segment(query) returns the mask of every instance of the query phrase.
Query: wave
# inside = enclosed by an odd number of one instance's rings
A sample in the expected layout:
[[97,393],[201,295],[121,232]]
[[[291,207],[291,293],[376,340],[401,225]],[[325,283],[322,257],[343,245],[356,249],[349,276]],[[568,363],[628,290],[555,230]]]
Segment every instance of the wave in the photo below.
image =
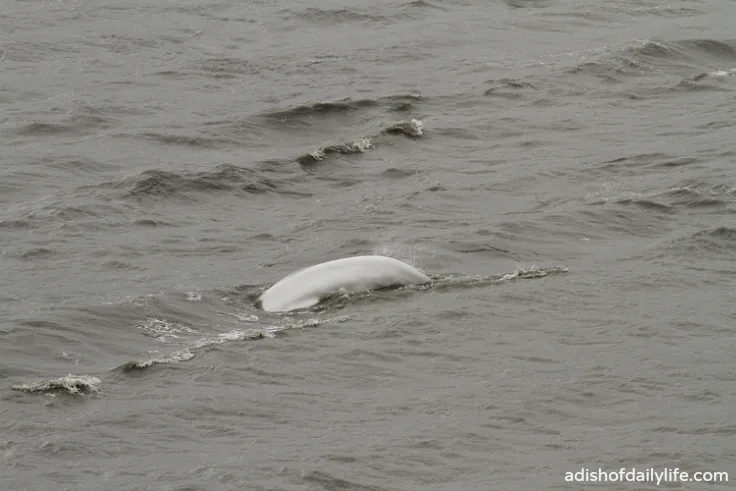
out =
[[493,85],[484,92],[484,96],[489,96],[500,97],[508,99],[518,99],[522,98],[530,92],[536,93],[538,89],[530,82],[520,79],[502,78],[504,79],[490,80],[485,83]]
[[542,278],[553,275],[569,273],[569,268],[562,266],[558,266],[541,268],[536,266],[523,267],[519,265],[516,270],[509,273],[490,275],[441,274],[429,275],[431,282],[426,284],[407,286],[392,286],[364,293],[346,294],[338,294],[327,297],[319,304],[307,310],[319,312],[339,310],[350,304],[354,304],[386,301],[390,299],[397,300],[405,296],[413,294],[418,291],[433,290],[462,289],[486,287],[511,281],[520,280]]
[[31,222],[24,219],[6,219],[4,220],[0,220],[0,229],[11,230],[26,230],[34,227]]
[[86,375],[79,375],[69,374],[66,376],[53,379],[49,379],[38,382],[13,385],[11,388],[15,390],[33,393],[42,393],[46,394],[53,393],[64,393],[72,395],[79,395],[97,393],[101,393],[101,381],[97,377]]
[[[178,348],[186,350],[182,353],[177,349],[174,359],[189,359],[186,353],[226,342],[272,338],[282,331],[339,323],[349,320],[352,316],[341,316],[326,318],[295,318],[291,315],[269,314],[253,307],[242,311],[220,313],[233,318],[240,324],[245,323],[254,326],[246,329],[239,327],[223,333],[203,336],[197,329],[163,317],[151,316],[135,326],[146,335],[166,344],[176,344]],[[570,272],[567,267],[559,266],[542,268],[535,266],[524,267],[520,266],[512,272],[487,276],[477,275],[440,274],[430,276],[431,283],[422,285],[391,287],[379,290],[391,294],[402,291],[408,293],[430,289],[453,287],[473,287],[486,286],[518,279],[542,278],[551,275]],[[264,290],[263,286],[247,284],[236,286],[229,290],[217,291],[216,296],[228,305],[252,304]],[[348,302],[353,303],[376,297],[376,290],[368,292],[345,295],[337,295],[310,309],[304,309],[304,312],[322,312],[343,306]],[[193,295],[190,291],[187,295],[187,301],[202,300],[201,294]],[[171,355],[167,355],[163,363],[171,363],[168,359]],[[274,323],[268,322],[269,319],[276,319]],[[145,365],[149,361],[142,361]]]
[[166,145],[176,145],[209,149],[222,148],[226,146],[241,146],[241,142],[232,138],[212,137],[201,136],[179,135],[156,132],[144,132],[134,136],[138,138],[149,140]]
[[537,8],[543,8],[547,7],[551,5],[551,0],[504,0],[504,3],[508,6],[515,9],[530,8],[536,9]]
[[31,121],[25,122],[15,128],[14,133],[19,136],[24,136],[35,137],[52,135],[59,136],[80,136],[92,134],[116,126],[119,122],[117,118],[111,115],[109,111],[88,106],[81,106],[74,109],[69,117],[54,121]]
[[334,156],[344,155],[367,152],[373,145],[373,138],[362,138],[348,144],[338,144],[322,147],[315,150],[296,159],[299,164],[306,166],[324,160],[329,157]]
[[[609,50],[592,60],[587,59],[566,71],[567,74],[590,76],[609,83],[621,83],[628,79],[637,78],[650,88],[650,93],[634,93],[633,98],[661,95],[662,89],[667,90],[725,90],[715,86],[702,86],[693,83],[709,79],[724,79],[731,76],[736,72],[733,68],[736,64],[736,41],[732,40],[690,39],[680,40],[647,39],[643,40],[633,40],[617,48]],[[674,75],[676,82],[672,84]]]
[[337,144],[325,146],[301,156],[295,160],[302,166],[309,166],[322,161],[328,158],[337,156],[361,153],[365,153],[374,146],[377,139],[382,135],[404,135],[408,137],[415,138],[421,137],[424,132],[422,122],[415,119],[408,121],[402,121],[389,126],[383,130],[379,135],[371,137],[365,137],[346,144]]
[[[162,316],[151,316],[135,325],[142,333],[159,343],[173,346],[170,352],[128,361],[110,370],[109,374],[126,374],[146,369],[190,361],[200,353],[218,345],[275,338],[280,331],[297,330],[349,321],[353,315],[341,315],[324,318],[313,317],[314,313],[337,310],[349,303],[360,303],[386,300],[391,296],[397,299],[421,290],[434,289],[483,287],[517,280],[541,278],[570,271],[562,266],[546,268],[532,267],[518,267],[510,273],[489,276],[444,274],[431,276],[431,284],[412,287],[392,288],[352,295],[336,295],[317,306],[299,313],[284,315],[265,314],[270,321],[255,315],[253,307],[243,311],[229,312],[208,311],[206,318],[210,319],[213,312],[233,317],[240,324],[249,324],[250,327],[239,326],[225,332],[206,334],[195,328]],[[69,374],[62,377],[17,384],[10,387],[14,390],[40,394],[62,393],[77,395],[101,393],[102,380],[94,376]],[[243,298],[251,300],[257,295],[256,288],[251,285],[244,285],[227,292],[216,292],[215,297],[221,298],[225,305],[241,305]],[[46,321],[29,321],[25,324],[35,328],[44,327],[58,332],[61,325]],[[203,299],[201,294],[187,291],[186,302],[201,302],[212,307],[211,298]],[[145,301],[146,309],[156,308],[161,302],[152,303]],[[171,305],[160,304],[171,313]],[[127,300],[125,305],[132,304]]]
[[155,219],[148,218],[144,219],[139,219],[134,221],[134,224],[143,227],[170,227],[174,225],[172,223],[161,220]]
[[113,370],[113,372],[124,372],[122,373],[148,368],[157,365],[162,365],[182,362],[183,361],[187,361],[193,358],[194,354],[189,349],[182,349],[174,352],[170,354],[144,360],[130,361],[123,364]]
[[661,213],[671,214],[675,212],[673,208],[667,205],[660,203],[654,201],[649,199],[640,199],[624,198],[616,201],[616,204],[623,205],[633,205],[641,208],[647,211],[653,211]]
[[55,40],[52,42],[46,42],[38,41],[36,36],[33,41],[17,41],[10,38],[3,39],[4,42],[0,46],[0,60],[14,61],[23,63],[49,61],[57,60],[61,57],[74,57],[79,56],[79,50],[76,42],[70,41]]
[[[713,213],[736,213],[736,187],[724,184],[713,185],[698,179],[689,179],[665,190],[653,190],[638,192],[622,189],[617,186],[612,186],[613,189],[602,192],[591,193],[586,196],[587,205],[599,205],[610,203],[626,206],[637,206],[647,210],[671,215],[681,209],[708,208],[714,209]],[[685,166],[701,167],[704,163],[699,160],[688,158],[672,158],[662,154],[649,154],[614,160],[594,169],[593,173],[605,178],[603,174],[633,176],[640,170],[645,173],[647,169],[659,167],[666,168]]]
[[25,250],[17,255],[18,258],[24,260],[46,259],[52,257],[57,254],[54,250],[42,247]]
[[155,37],[150,37],[140,38],[111,33],[102,33],[98,36],[90,37],[83,37],[81,41],[85,45],[104,49],[116,54],[129,54],[139,52],[143,50],[157,49],[161,44],[159,38]]
[[362,109],[375,107],[379,105],[379,101],[371,99],[365,99],[355,100],[348,98],[343,100],[333,101],[327,101],[295,106],[285,109],[263,113],[260,117],[281,121],[293,119],[309,119],[317,117],[356,111]]
[[36,229],[48,224],[63,227],[69,230],[80,228],[88,230],[113,229],[120,225],[111,218],[123,214],[124,210],[120,207],[107,202],[102,202],[77,195],[64,197],[60,195],[19,204],[7,210],[5,214],[14,216],[8,216],[0,221],[0,229],[6,229],[10,231],[28,230]]
[[185,198],[191,199],[200,194],[209,194],[217,192],[224,192],[246,194],[258,194],[271,193],[285,196],[310,197],[312,193],[295,189],[298,184],[295,179],[290,180],[282,179],[278,181],[262,177],[261,172],[228,164],[223,164],[211,171],[192,173],[180,173],[157,170],[151,170],[145,171],[138,175],[121,181],[100,185],[100,187],[112,187],[123,191],[122,198],[139,200],[152,198],[163,199]]
[[291,17],[296,19],[322,25],[333,25],[341,23],[353,23],[367,21],[373,23],[391,20],[388,16],[374,14],[370,12],[349,8],[325,9],[309,7],[302,11],[286,16],[287,19]]
[[[350,24],[369,23],[373,25],[384,23],[393,23],[405,17],[413,18],[416,11],[421,12],[425,9],[435,9],[446,10],[425,0],[413,0],[406,2],[396,2],[393,6],[393,11],[386,14],[377,14],[374,9],[342,8],[327,8],[309,7],[297,10],[282,10],[282,19],[293,21],[296,26],[302,26],[304,22],[322,26],[332,26],[340,24]],[[382,11],[386,11],[385,6]]]
[[[252,61],[234,57],[213,57],[195,62],[194,67],[196,73],[217,79],[226,79],[241,78],[246,75],[258,75],[263,71],[264,67]],[[170,72],[176,74],[180,72]]]
[[727,185],[709,186],[702,181],[692,180],[670,189],[661,196],[671,201],[672,206],[690,208],[720,208],[725,207],[736,202],[736,188]]
[[389,491],[385,488],[374,485],[364,485],[354,480],[350,481],[337,477],[323,471],[310,471],[312,472],[303,473],[299,476],[299,480],[304,481],[309,488],[316,486],[320,489],[329,490],[373,491]]
[[420,137],[424,134],[422,121],[415,119],[408,121],[402,121],[392,125],[384,129],[383,133],[393,135],[402,134],[409,137]]
[[736,253],[736,228],[724,226],[702,230],[693,234],[682,241],[688,249],[702,251],[706,251],[731,255]]
[[605,161],[599,165],[589,168],[586,172],[592,175],[597,175],[602,177],[611,176],[623,176],[630,177],[638,172],[643,173],[649,172],[653,169],[668,169],[688,166],[694,170],[707,167],[707,162],[698,158],[681,156],[674,156],[662,153],[646,153],[622,157],[611,160]]
[[72,156],[64,157],[55,156],[53,157],[41,157],[37,162],[45,167],[57,169],[68,175],[71,173],[84,176],[97,176],[101,171],[112,170],[116,168],[114,165],[100,161]]
[[[199,172],[177,172],[153,169],[118,180],[80,186],[75,189],[8,207],[0,216],[0,229],[10,231],[20,231],[42,227],[48,225],[62,226],[70,231],[118,229],[122,224],[131,222],[140,227],[170,227],[176,224],[153,214],[148,204],[152,201],[204,201],[218,195],[227,194],[247,198],[253,195],[272,194],[286,197],[307,198],[313,195],[304,181],[303,174],[292,160],[286,161],[269,160],[257,163],[253,169],[226,164],[222,164],[211,170]],[[146,206],[145,215],[131,216],[131,206],[121,201],[140,202]]]
[[708,39],[691,39],[674,42],[674,44],[681,48],[693,57],[705,55],[721,61],[736,61],[736,40],[723,40],[723,41]]
[[[328,319],[307,319],[299,321],[289,321],[285,324],[279,325],[267,325],[258,329],[235,329],[227,332],[214,335],[200,337],[191,341],[187,341],[185,346],[168,354],[146,359],[130,361],[114,369],[115,372],[126,372],[144,369],[160,365],[165,365],[188,361],[194,358],[198,352],[214,346],[227,343],[259,340],[267,338],[275,338],[277,332],[293,329],[303,329],[337,322],[341,323],[347,320],[347,315]],[[259,317],[252,314],[231,314],[246,322],[259,322]],[[166,320],[157,320],[157,322],[169,324]]]
[[520,279],[542,278],[550,275],[568,273],[570,269],[560,266],[544,269],[534,266],[526,268],[522,267],[517,268],[514,272],[500,276],[496,281],[500,282],[505,281]]
[[264,120],[281,124],[288,123],[307,123],[316,119],[335,116],[372,108],[381,108],[393,112],[406,111],[415,108],[417,103],[424,100],[421,95],[408,94],[387,96],[375,99],[357,99],[347,98],[335,101],[324,101],[294,106],[262,113],[258,117]]
[[650,15],[667,18],[676,18],[689,17],[702,15],[706,12],[700,9],[696,9],[689,6],[681,6],[670,4],[656,5],[657,2],[653,2],[656,4],[648,6],[644,5],[634,7],[629,13],[636,16],[648,16]]
[[409,169],[392,167],[381,172],[381,176],[392,179],[402,179],[417,176],[424,176],[424,172],[417,169]]
[[661,260],[670,260],[683,261],[688,267],[697,269],[697,265],[701,259],[707,261],[707,269],[714,272],[716,276],[721,275],[732,276],[734,272],[732,267],[734,258],[736,258],[736,228],[727,226],[719,226],[703,229],[672,239],[665,240],[649,251],[649,257]]
[[719,70],[708,72],[703,72],[693,76],[688,80],[692,82],[696,82],[710,78],[718,79],[722,79],[733,76],[736,76],[736,68],[733,68],[725,70]]
[[174,339],[179,339],[181,334],[196,334],[197,331],[187,326],[172,322],[166,319],[161,319],[154,317],[149,317],[144,321],[134,326],[145,334],[156,339],[161,342],[167,342]]

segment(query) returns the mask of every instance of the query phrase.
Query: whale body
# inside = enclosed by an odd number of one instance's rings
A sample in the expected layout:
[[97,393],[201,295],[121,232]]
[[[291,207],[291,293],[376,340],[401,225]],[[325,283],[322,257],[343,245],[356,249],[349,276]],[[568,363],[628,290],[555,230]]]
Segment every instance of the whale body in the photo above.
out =
[[317,304],[326,297],[338,293],[357,293],[395,285],[415,285],[431,282],[430,278],[411,266],[396,259],[384,256],[371,255],[345,258],[326,262],[297,271],[285,277],[260,295],[256,301],[256,306],[268,312],[284,312],[311,307]]

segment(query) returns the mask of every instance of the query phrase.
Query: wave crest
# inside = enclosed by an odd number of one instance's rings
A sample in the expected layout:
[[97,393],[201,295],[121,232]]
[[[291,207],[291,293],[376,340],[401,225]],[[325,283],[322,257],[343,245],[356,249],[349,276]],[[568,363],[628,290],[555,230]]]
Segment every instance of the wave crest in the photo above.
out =
[[101,381],[97,377],[85,375],[75,375],[70,373],[66,376],[58,378],[44,380],[39,382],[13,385],[11,388],[15,390],[33,393],[56,393],[60,392],[72,395],[78,395],[96,393],[101,393]]

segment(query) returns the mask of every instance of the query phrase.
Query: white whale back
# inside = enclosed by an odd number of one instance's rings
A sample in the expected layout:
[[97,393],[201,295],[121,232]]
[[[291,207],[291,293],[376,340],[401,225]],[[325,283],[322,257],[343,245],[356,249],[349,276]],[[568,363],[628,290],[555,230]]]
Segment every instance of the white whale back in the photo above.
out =
[[315,305],[328,295],[339,293],[356,293],[393,285],[412,285],[430,282],[428,277],[416,269],[398,260],[389,257],[372,255],[351,257],[330,261],[302,269],[285,277],[259,296],[256,304],[265,311],[274,312],[282,312],[311,307]]

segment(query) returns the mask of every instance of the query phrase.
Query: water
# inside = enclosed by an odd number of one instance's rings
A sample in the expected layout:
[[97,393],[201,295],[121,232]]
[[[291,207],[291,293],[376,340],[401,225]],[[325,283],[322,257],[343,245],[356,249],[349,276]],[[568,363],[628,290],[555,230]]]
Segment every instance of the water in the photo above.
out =
[[[736,454],[733,341],[736,330],[736,144],[736,6],[729,0],[577,2],[535,0],[372,2],[137,2],[6,2],[0,17],[0,460],[0,488],[10,490],[457,490],[582,489],[587,484],[565,482],[565,473],[582,469],[675,468],[691,471],[731,471]],[[336,299],[315,310],[284,315],[263,313],[252,306],[256,293],[301,267],[356,254],[384,254],[403,260],[434,276],[434,285]],[[732,483],[608,483],[595,484],[595,489],[726,489]]]

